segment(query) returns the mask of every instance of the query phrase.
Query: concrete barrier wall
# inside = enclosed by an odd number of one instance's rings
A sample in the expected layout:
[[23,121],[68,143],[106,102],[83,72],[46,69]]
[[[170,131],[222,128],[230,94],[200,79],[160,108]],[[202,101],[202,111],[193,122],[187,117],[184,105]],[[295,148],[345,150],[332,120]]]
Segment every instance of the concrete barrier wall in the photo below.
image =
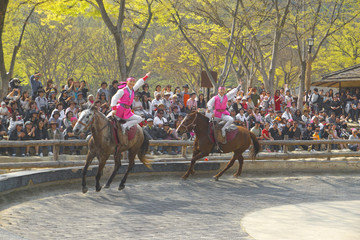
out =
[[[344,160],[343,161],[297,160],[286,161],[282,160],[257,160],[255,161],[245,161],[243,169],[243,174],[245,178],[247,174],[283,174],[306,173],[360,173],[360,162]],[[63,168],[40,170],[26,171],[4,174],[0,174],[0,194],[6,194],[14,190],[28,188],[42,184],[56,184],[60,181],[76,180],[81,178],[81,171],[82,167],[72,167],[70,168]],[[157,162],[152,164],[152,169],[147,168],[141,164],[136,164],[133,169],[129,177],[139,174],[172,174],[176,172],[180,175],[188,169],[189,162],[179,162],[163,163]],[[227,161],[199,161],[195,166],[195,170],[199,172],[204,172],[215,173],[226,167]],[[103,182],[107,178],[112,170],[113,165],[107,165],[104,171]],[[95,176],[98,167],[89,167],[87,177]],[[237,163],[224,174],[233,174],[238,167]],[[119,171],[120,175],[125,172],[127,165],[123,165]]]

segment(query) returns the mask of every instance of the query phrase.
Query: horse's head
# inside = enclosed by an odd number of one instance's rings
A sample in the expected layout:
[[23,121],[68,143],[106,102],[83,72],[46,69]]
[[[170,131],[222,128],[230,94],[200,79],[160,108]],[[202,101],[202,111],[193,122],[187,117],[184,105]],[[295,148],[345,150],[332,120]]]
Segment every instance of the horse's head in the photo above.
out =
[[197,118],[199,113],[195,111],[194,111],[190,113],[185,117],[176,130],[179,135],[181,135],[186,132],[189,132],[195,127]]
[[94,121],[94,116],[95,110],[92,108],[88,109],[87,109],[81,112],[78,120],[76,124],[73,129],[74,134],[78,134],[89,129],[90,128]]

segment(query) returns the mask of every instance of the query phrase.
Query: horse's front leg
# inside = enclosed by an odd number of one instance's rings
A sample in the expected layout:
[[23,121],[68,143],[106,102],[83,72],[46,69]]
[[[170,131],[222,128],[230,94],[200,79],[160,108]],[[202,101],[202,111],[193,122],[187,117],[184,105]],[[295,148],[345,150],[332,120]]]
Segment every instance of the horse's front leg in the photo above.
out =
[[196,161],[201,158],[208,155],[208,153],[199,152],[198,154],[192,157],[190,166],[188,170],[182,177],[183,179],[187,179],[190,174],[194,172],[194,170],[193,169]]
[[88,189],[86,185],[86,176],[88,168],[92,161],[95,156],[95,153],[94,153],[89,150],[87,156],[85,165],[82,171],[82,192],[85,193],[89,190]]
[[101,189],[100,183],[100,179],[102,175],[103,171],[103,169],[107,160],[109,157],[109,155],[105,156],[104,155],[100,155],[100,157],[98,157],[99,162],[99,166],[98,171],[95,178],[96,180],[96,190],[98,193]]
[[111,183],[112,183],[113,180],[118,171],[121,166],[121,153],[118,148],[117,150],[116,148],[114,156],[114,161],[115,163],[113,171],[107,182],[104,187],[105,188],[109,188]]

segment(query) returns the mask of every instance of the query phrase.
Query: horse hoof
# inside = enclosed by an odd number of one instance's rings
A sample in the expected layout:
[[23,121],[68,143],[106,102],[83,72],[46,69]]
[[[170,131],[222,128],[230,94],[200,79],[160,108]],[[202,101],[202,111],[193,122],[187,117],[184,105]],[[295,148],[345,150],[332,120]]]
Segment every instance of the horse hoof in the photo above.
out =
[[85,193],[89,190],[88,189],[87,187],[83,187],[82,190],[83,193]]
[[188,176],[189,175],[186,175],[182,176],[182,178],[183,180],[187,180]]
[[98,187],[97,189],[96,187],[96,192],[100,192],[102,188],[103,187]]
[[232,176],[237,177],[239,177],[241,175],[236,173]]
[[120,185],[122,186],[119,186],[118,190],[120,191],[126,187],[124,185]]
[[214,176],[214,180],[217,181],[219,180],[219,177],[218,176]]
[[110,185],[104,185],[104,189],[105,187],[106,189],[110,187]]

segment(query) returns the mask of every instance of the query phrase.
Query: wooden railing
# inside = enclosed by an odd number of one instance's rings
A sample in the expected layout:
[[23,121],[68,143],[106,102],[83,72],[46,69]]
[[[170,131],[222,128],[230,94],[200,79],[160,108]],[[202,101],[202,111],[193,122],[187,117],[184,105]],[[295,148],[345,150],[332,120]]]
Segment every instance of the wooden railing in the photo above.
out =
[[[276,159],[276,160],[316,158],[325,158],[329,161],[331,158],[346,157],[360,157],[360,151],[347,151],[333,152],[331,149],[331,145],[346,144],[360,144],[360,140],[334,140],[328,139],[330,140],[284,140],[264,141],[260,141],[261,146],[272,145],[279,145],[283,146],[283,153],[259,153],[256,159],[263,160]],[[39,146],[53,146],[53,161],[29,162],[13,163],[15,162],[5,163],[0,163],[0,169],[11,169],[34,168],[48,168],[61,167],[80,166],[84,165],[84,160],[73,161],[71,160],[59,160],[59,146],[87,146],[87,140],[38,140],[36,141],[0,141],[0,148],[5,147],[16,147]],[[182,157],[176,158],[157,158],[156,161],[181,161],[189,159],[187,155],[187,147],[193,146],[193,141],[179,140],[150,140],[150,146],[178,146],[182,147]],[[327,151],[307,152],[289,152],[287,147],[296,145],[301,146],[319,145],[317,144],[323,144],[327,145]],[[213,155],[208,158],[211,160],[229,160],[229,156],[219,155]],[[244,159],[249,159],[248,155],[244,153]],[[93,163],[94,164],[98,163],[95,159]],[[109,160],[109,164],[114,161]]]

